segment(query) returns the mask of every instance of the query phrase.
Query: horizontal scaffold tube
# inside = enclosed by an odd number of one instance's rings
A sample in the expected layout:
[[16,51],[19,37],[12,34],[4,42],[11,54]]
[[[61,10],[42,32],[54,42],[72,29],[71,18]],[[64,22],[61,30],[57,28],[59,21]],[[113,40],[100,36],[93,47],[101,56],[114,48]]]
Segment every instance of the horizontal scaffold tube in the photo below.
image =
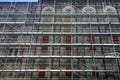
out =
[[91,33],[77,32],[71,32],[73,33],[67,32],[53,32],[55,33],[51,32],[0,32],[0,35],[76,35],[74,36],[79,35],[91,35],[89,34],[94,35],[109,35],[107,36],[116,35],[120,35],[120,33],[116,32],[117,33],[111,33],[113,32],[109,33],[108,32],[106,33]]
[[120,25],[120,23],[118,22],[35,22],[31,23],[23,22],[0,22],[0,25],[5,25],[6,24],[11,25],[9,24],[14,25],[25,25],[23,24],[28,25],[34,25],[32,24],[39,25],[73,25],[74,28],[74,25],[91,25],[89,24],[94,25],[109,25],[107,24],[112,25]]
[[52,56],[54,55],[43,56],[39,55],[41,56],[37,55],[39,56],[35,55],[21,55],[13,56],[15,55],[11,56],[0,56],[0,58],[4,58],[2,59],[6,58],[9,59],[9,58],[13,59],[13,58],[17,59],[15,58],[31,58],[29,59],[33,58],[37,59],[42,58],[71,58],[69,59],[74,58],[72,59],[76,58],[80,58],[85,59],[83,58],[88,59],[94,58],[97,59],[104,59],[102,58],[109,59],[120,59],[120,56]]
[[55,70],[47,69],[2,69],[4,70],[0,70],[0,72],[4,71],[5,72],[37,72],[41,71],[50,72],[69,72],[67,71],[74,72],[120,72],[119,70],[91,70],[87,69],[83,70],[74,70],[76,69],[70,70],[72,69],[68,70],[62,69],[58,70],[60,69]]
[[83,46],[88,47],[92,46],[101,47],[113,47],[120,46],[120,44],[109,44],[111,43],[107,44],[102,43],[104,44],[97,43],[99,44],[95,43],[97,44],[83,43],[69,43],[71,44],[63,43],[29,43],[23,42],[25,43],[0,43],[0,46],[49,46],[47,47],[56,46],[62,46],[60,47],[69,46],[80,46],[85,47]]
[[[36,14],[36,17],[48,17],[46,16],[50,17],[48,16],[53,17],[54,14],[54,17],[72,17],[70,16],[75,17],[84,17],[85,18],[90,16],[91,17],[103,17],[103,18],[108,16],[109,17],[119,17],[120,15],[120,14],[100,14],[102,13],[98,14],[63,14],[59,13],[51,14],[40,14],[36,13],[32,14],[30,13],[26,13],[18,14],[20,13],[15,14],[14,12],[14,14],[10,13],[9,16],[14,17],[26,17],[27,14],[27,17],[35,17]],[[0,14],[0,17],[6,17],[7,14]]]

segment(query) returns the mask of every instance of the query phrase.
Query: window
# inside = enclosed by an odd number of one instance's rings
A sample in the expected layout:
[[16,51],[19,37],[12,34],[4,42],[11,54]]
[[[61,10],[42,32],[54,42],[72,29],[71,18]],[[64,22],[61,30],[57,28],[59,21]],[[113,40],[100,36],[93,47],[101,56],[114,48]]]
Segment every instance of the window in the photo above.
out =
[[75,13],[75,9],[74,8],[70,6],[67,6],[62,9],[62,13],[69,14],[74,14]]
[[42,14],[54,14],[55,13],[55,9],[53,7],[49,6],[45,7],[42,9]]
[[82,14],[96,14],[96,9],[90,6],[87,6],[82,9]]
[[107,7],[103,8],[103,12],[106,14],[116,14],[116,12],[117,12],[115,8],[111,6],[105,6]]

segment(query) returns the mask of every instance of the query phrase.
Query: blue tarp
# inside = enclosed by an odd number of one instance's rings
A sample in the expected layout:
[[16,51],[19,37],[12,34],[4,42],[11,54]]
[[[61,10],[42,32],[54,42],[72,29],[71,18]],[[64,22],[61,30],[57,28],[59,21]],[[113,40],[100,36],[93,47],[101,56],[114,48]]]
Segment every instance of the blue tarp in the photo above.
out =
[[0,0],[0,2],[38,2],[38,0]]

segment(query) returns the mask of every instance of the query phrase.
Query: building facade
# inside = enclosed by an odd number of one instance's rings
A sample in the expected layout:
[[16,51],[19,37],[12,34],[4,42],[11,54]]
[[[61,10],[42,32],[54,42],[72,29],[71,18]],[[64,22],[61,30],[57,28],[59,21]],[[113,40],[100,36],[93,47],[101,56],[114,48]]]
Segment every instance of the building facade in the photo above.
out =
[[120,0],[39,0],[38,2],[20,3],[16,2],[6,3],[0,3],[0,80],[120,80],[120,22],[119,24],[120,18]]

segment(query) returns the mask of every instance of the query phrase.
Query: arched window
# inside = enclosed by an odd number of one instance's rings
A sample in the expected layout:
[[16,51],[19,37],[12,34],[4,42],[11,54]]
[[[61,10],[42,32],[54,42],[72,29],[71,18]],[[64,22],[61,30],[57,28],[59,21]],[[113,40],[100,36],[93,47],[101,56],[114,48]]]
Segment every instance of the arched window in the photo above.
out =
[[82,9],[82,14],[96,14],[96,9],[95,8],[90,6],[87,6]]
[[[43,8],[41,13],[44,14],[55,14],[55,10],[54,7],[50,6],[47,6]],[[41,22],[45,23],[54,22],[54,20],[53,16],[43,16],[45,17],[41,17]],[[41,27],[41,31],[44,32],[50,32],[52,27],[48,26],[43,26],[45,27]]]
[[[75,14],[75,9],[71,6],[67,6],[62,9],[62,14]],[[75,20],[75,18],[73,18],[69,16],[70,17],[66,17],[62,18],[62,22],[64,23],[65,22],[69,22],[67,23],[71,22],[74,22]],[[63,29],[64,32],[71,32],[71,27],[68,25],[66,25]]]
[[117,12],[115,8],[111,6],[105,6],[107,7],[103,8],[103,12],[106,14],[116,14]]
[[49,6],[45,7],[42,9],[42,14],[54,14],[55,13],[55,9],[53,7]]
[[75,13],[75,9],[74,8],[70,6],[67,6],[62,9],[62,13],[69,14],[74,14]]

